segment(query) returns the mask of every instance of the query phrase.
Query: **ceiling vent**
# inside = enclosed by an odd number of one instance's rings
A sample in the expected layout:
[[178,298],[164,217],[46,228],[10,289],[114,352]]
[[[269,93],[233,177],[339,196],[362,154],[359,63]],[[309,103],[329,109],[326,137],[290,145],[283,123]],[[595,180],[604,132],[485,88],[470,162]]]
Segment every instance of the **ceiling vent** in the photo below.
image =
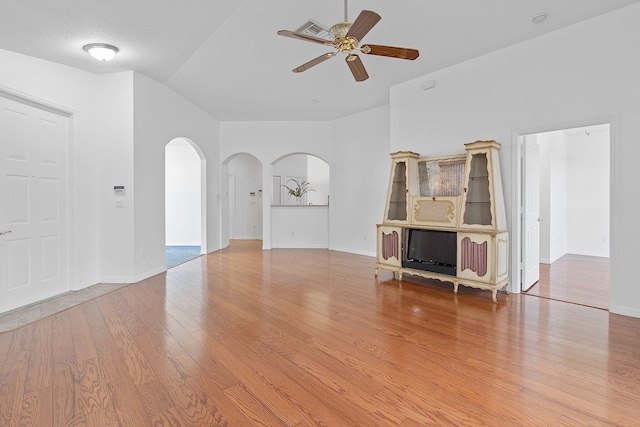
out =
[[321,25],[310,19],[310,20],[298,28],[295,32],[320,38],[325,38],[329,34],[329,30]]

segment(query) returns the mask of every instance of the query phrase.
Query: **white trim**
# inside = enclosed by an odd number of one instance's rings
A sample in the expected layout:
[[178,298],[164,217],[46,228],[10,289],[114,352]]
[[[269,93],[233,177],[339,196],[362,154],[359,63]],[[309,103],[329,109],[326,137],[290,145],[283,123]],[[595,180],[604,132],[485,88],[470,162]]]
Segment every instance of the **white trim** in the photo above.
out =
[[353,249],[347,248],[329,246],[329,250],[340,252],[350,253],[353,254],[366,256],[374,258],[377,256],[375,252],[371,252]]
[[44,108],[55,110],[55,112],[70,116],[78,112],[77,110],[43,99],[21,91],[13,89],[2,84],[0,84],[0,92],[7,94],[11,97],[15,97],[30,103],[34,103],[41,107],[46,107]]
[[133,280],[132,282],[135,283],[146,279],[150,277],[155,276],[162,273],[167,271],[167,267],[166,266],[162,266],[151,270],[141,274],[136,275]]
[[328,245],[324,244],[307,244],[301,243],[303,244],[289,244],[277,245],[279,244],[272,245],[272,249],[324,249],[329,250]]
[[600,252],[582,251],[569,251],[568,254],[578,255],[583,256],[589,256],[594,257],[609,258],[609,256],[605,253]]
[[100,276],[98,283],[134,283],[134,281],[133,277],[129,276],[102,276],[101,278]]
[[101,282],[100,278],[94,278],[92,279],[86,280],[82,282],[78,283],[78,284],[73,291],[76,291],[84,289],[105,282]]
[[640,309],[624,306],[619,306],[614,309],[614,308],[610,307],[609,311],[612,313],[638,318],[640,318]]

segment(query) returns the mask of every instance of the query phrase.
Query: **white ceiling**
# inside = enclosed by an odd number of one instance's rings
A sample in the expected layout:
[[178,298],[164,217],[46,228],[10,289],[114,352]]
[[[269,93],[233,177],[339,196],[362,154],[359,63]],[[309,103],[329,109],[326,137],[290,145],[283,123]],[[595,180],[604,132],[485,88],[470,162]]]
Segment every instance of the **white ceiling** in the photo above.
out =
[[[332,49],[321,45],[278,36],[276,32],[281,29],[295,30],[310,18],[327,27],[344,20],[343,0],[23,0],[0,0],[0,48],[68,65],[96,73],[134,70],[166,84],[220,120],[331,120],[388,103],[390,86],[640,1],[633,0],[349,0],[348,18],[352,22],[362,9],[374,10],[383,18],[364,38],[363,42],[420,49],[420,57],[414,61],[364,55],[360,55],[370,77],[366,82],[355,83],[341,54],[303,73],[293,74],[292,69]],[[96,62],[82,50],[82,46],[93,42],[111,43],[119,47],[121,53],[110,63]],[[536,26],[531,19],[540,12],[548,13],[547,21]]]

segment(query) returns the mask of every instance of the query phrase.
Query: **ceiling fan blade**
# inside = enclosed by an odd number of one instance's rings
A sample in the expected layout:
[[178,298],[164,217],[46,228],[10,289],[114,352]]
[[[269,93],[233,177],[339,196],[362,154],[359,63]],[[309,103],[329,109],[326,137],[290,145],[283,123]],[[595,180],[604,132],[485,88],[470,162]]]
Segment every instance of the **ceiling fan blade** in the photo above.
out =
[[367,10],[363,10],[356,19],[351,26],[349,30],[346,35],[346,37],[353,37],[359,41],[374,27],[381,18],[381,16],[376,13],[372,11]]
[[301,40],[313,42],[325,45],[328,43],[332,43],[328,40],[323,39],[308,35],[287,30],[279,30],[277,33],[278,35],[288,37],[299,39]]
[[356,81],[360,82],[368,79],[369,77],[365,68],[363,64],[358,55],[351,54],[346,57],[346,61],[348,66]]
[[419,55],[419,51],[415,49],[407,48],[396,47],[377,45],[366,44],[361,47],[361,51],[366,54],[383,56],[411,60],[415,60]]
[[324,61],[331,58],[337,54],[337,52],[331,52],[322,55],[309,61],[306,63],[292,70],[293,72],[298,73],[305,71],[314,66],[319,64]]

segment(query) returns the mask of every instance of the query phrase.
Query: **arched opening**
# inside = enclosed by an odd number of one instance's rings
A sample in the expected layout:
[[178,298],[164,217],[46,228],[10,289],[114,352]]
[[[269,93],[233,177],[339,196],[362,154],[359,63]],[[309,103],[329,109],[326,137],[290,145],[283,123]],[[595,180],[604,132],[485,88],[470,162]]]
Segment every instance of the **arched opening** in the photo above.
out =
[[[329,248],[329,213],[330,167],[328,163],[319,157],[304,153],[293,153],[276,159],[272,165],[273,176],[271,196],[271,242],[273,248]],[[300,184],[305,184],[310,190],[301,194],[297,191]]]
[[[322,159],[313,155],[305,154],[290,154],[277,159],[273,164],[272,205],[292,205],[296,204],[311,205],[329,205],[329,164]],[[295,186],[297,182],[303,182],[307,182],[312,190],[304,194],[300,204],[289,192],[287,187]]]
[[205,177],[204,156],[193,142],[185,138],[175,138],[165,146],[165,236],[167,269],[206,253],[206,237],[205,213],[206,205],[204,198],[206,181]]

